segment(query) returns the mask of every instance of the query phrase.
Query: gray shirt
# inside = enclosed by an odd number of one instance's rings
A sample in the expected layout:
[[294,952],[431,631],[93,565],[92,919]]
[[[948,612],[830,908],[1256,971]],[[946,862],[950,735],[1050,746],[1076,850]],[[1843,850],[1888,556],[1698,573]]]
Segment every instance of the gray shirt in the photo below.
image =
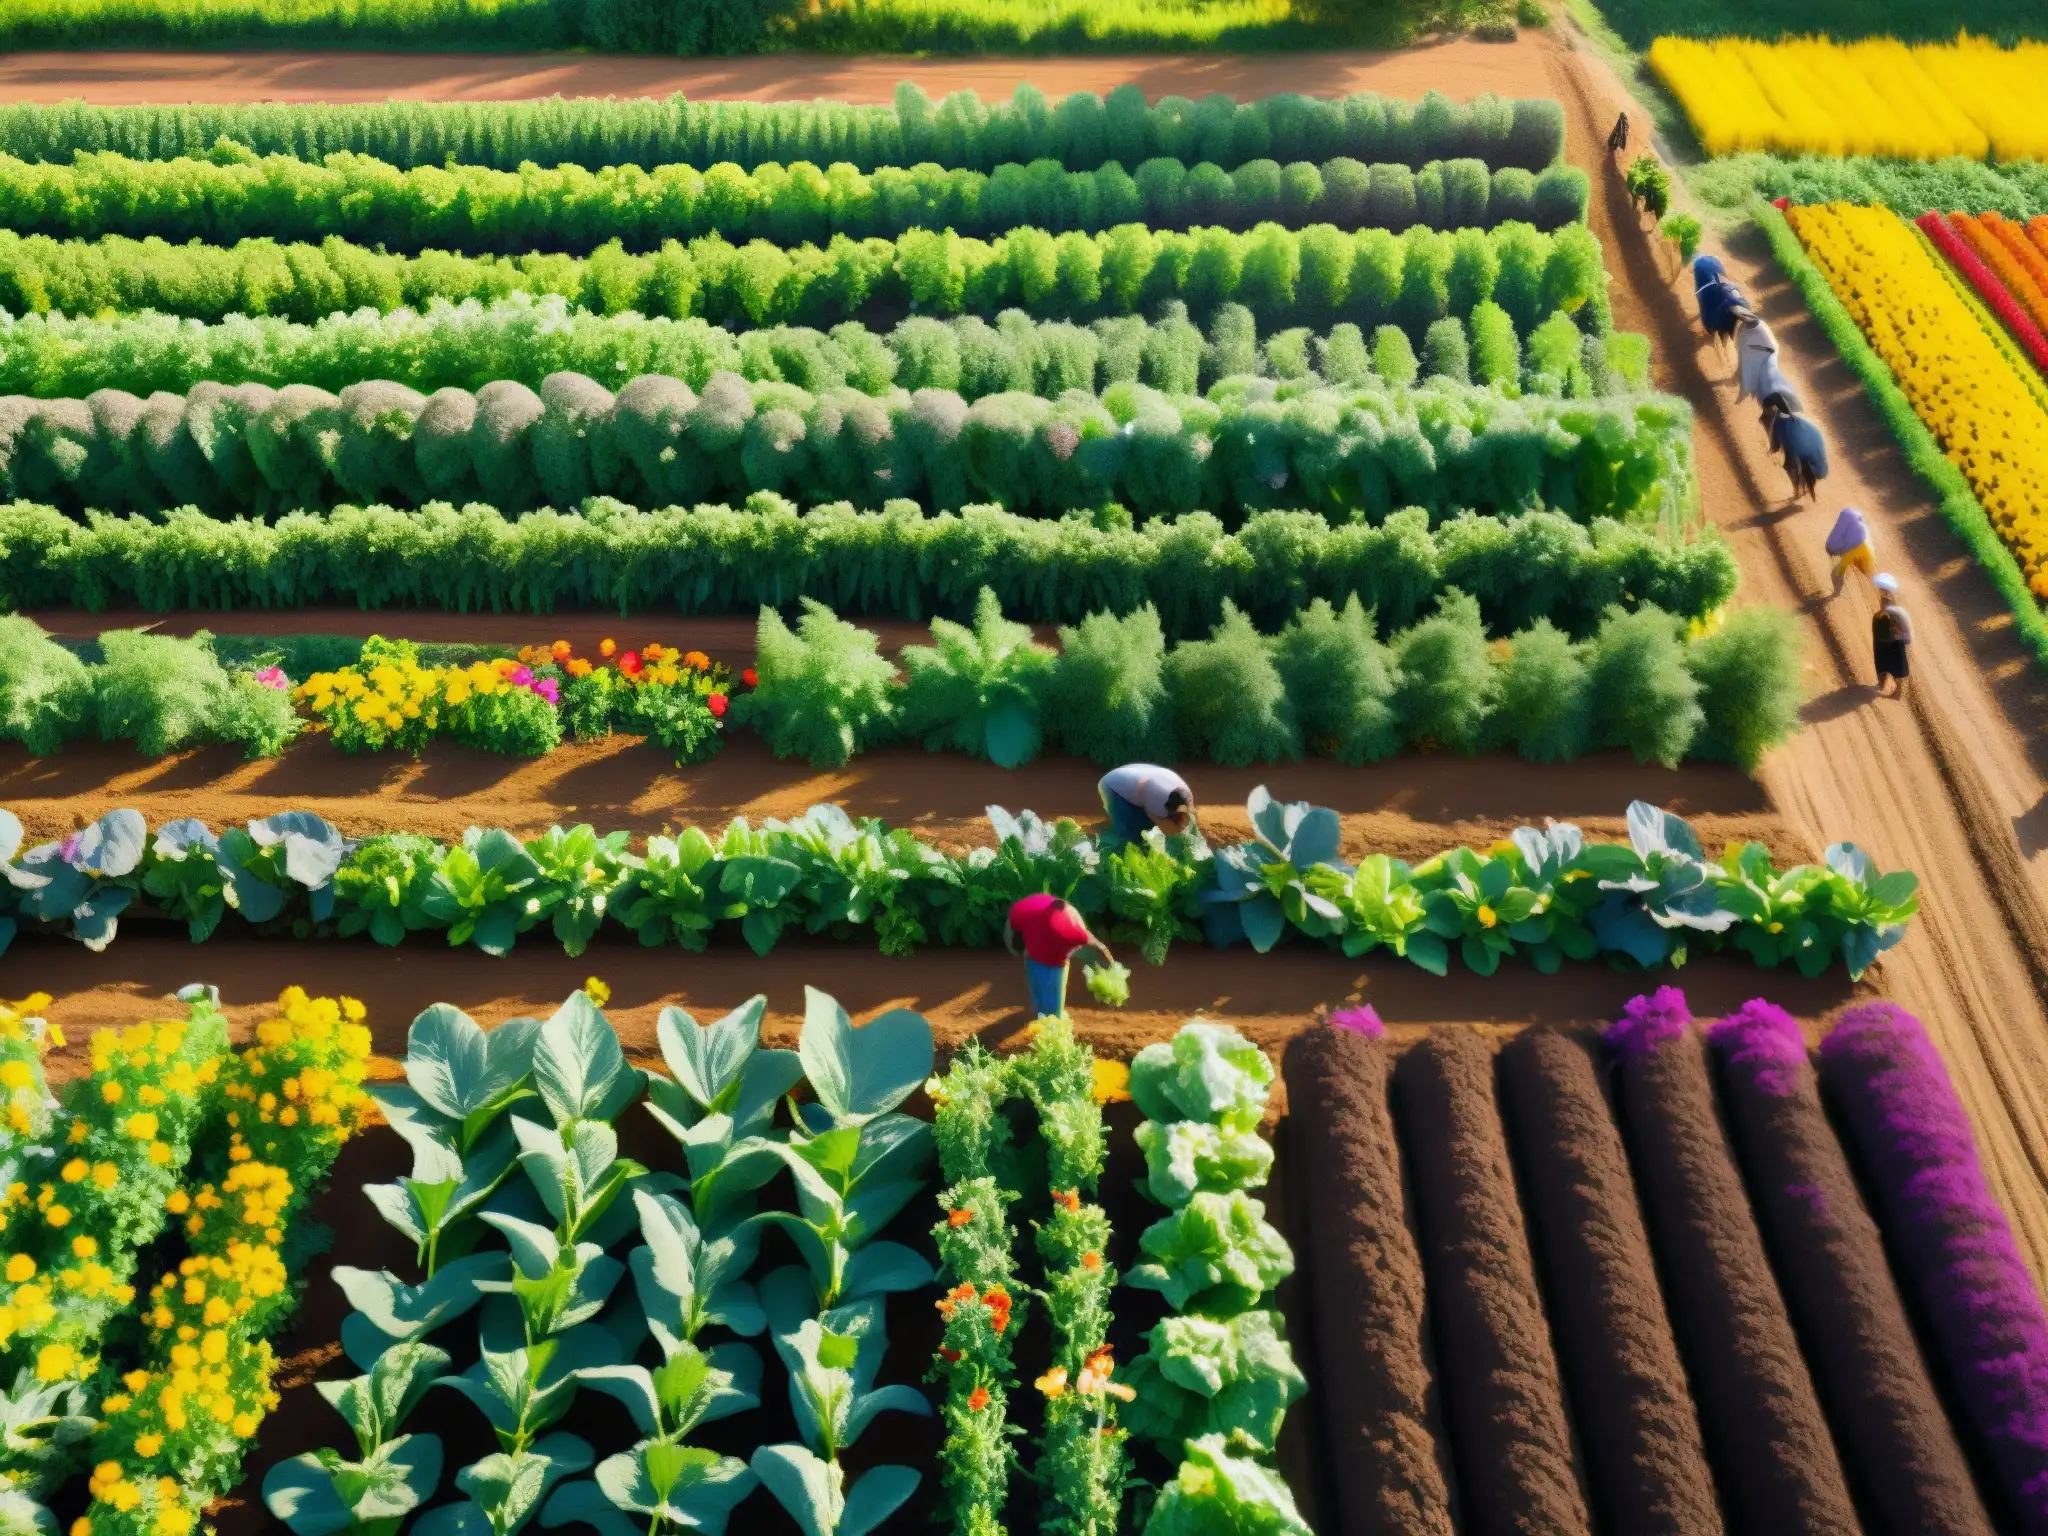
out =
[[1168,816],[1166,801],[1177,790],[1192,807],[1192,794],[1185,780],[1171,769],[1144,763],[1132,763],[1113,769],[1100,780],[1099,787],[1104,794],[1112,794],[1140,808],[1156,821]]

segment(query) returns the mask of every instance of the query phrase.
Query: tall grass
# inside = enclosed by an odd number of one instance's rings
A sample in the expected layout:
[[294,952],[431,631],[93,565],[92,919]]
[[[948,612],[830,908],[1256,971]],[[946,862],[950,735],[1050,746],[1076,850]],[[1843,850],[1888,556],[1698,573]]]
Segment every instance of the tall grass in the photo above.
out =
[[1659,35],[1756,37],[1762,39],[1823,34],[1838,39],[1891,36],[1911,41],[1952,40],[1959,29],[2005,41],[2048,37],[2048,9],[2035,0],[1958,0],[1952,4],[1931,4],[1926,0],[1597,0],[1599,7],[1616,31],[1633,47],[1643,50]]

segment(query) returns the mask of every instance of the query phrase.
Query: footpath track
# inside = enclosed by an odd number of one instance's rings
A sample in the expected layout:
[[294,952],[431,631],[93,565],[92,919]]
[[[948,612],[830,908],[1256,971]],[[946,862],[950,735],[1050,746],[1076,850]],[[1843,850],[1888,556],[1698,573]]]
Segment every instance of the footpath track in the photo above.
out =
[[[1731,359],[1718,356],[1691,324],[1690,286],[1636,214],[1602,145],[1617,109],[1649,117],[1580,41],[1528,31],[1516,44],[1449,43],[1392,54],[1061,60],[768,58],[692,61],[513,55],[23,54],[0,58],[0,99],[222,101],[524,96],[557,92],[887,100],[899,78],[917,79],[934,96],[961,86],[998,94],[1027,78],[1051,94],[1136,81],[1151,94],[1377,91],[1556,96],[1567,105],[1571,160],[1595,174],[1592,224],[1609,249],[1617,324],[1655,338],[1660,385],[1688,399],[1698,418],[1694,449],[1705,509],[1729,538],[1744,571],[1744,600],[1780,603],[1802,614],[1809,638],[1807,730],[1768,760],[1760,777],[1783,842],[1811,851],[1841,837],[1860,841],[1884,867],[1913,867],[1923,878],[1923,914],[1906,944],[1883,960],[1870,981],[1927,1020],[1976,1125],[1987,1168],[2038,1278],[2048,1272],[2048,687],[2013,642],[1997,596],[1948,531],[1847,371],[1754,240],[1719,251],[1778,331],[1789,367],[1835,450],[1821,508],[1792,509],[1750,409],[1735,404]],[[353,950],[237,944],[208,954],[123,941],[100,958],[36,947],[40,986],[99,989],[66,1002],[83,1022],[137,1016],[161,982],[215,969],[267,985],[287,955],[305,983],[390,990],[389,977],[496,996],[485,1017],[542,1006],[581,977],[562,957],[446,971],[400,952],[368,964]],[[1877,699],[1870,685],[1867,596],[1860,587],[1831,605],[1821,538],[1844,502],[1870,514],[1883,564],[1900,576],[1916,622],[1913,693],[1906,704]],[[1185,1002],[1298,1020],[1313,1002],[1340,997],[1354,975],[1382,1005],[1429,996],[1369,964],[1189,954]],[[1500,782],[1428,761],[1412,770],[1420,791],[1401,813],[1461,827],[1490,813],[1460,808],[1460,782],[1516,803],[1508,818],[1616,811],[1619,806],[1524,805],[1524,787],[1559,784],[1520,764],[1485,763]],[[844,976],[851,994],[871,966],[901,966],[907,989],[965,999],[1002,971],[977,954],[895,962],[851,954],[774,967],[773,981]],[[1549,991],[1520,978],[1479,1000],[1422,1007],[1412,1017],[1525,1018]],[[695,986],[690,969],[747,961],[616,951],[602,956],[649,966],[646,984]],[[1077,769],[1041,814],[1086,813],[1093,805],[1092,778]],[[1814,1009],[1793,978],[1741,971],[1739,986]],[[1596,1017],[1617,978],[1589,972],[1576,982]],[[1111,1037],[1159,1021],[1100,1016]],[[739,784],[729,814],[757,800],[759,784]],[[1183,1001],[1170,967],[1152,997]],[[951,983],[923,966],[970,966]],[[111,786],[80,785],[99,804]]]

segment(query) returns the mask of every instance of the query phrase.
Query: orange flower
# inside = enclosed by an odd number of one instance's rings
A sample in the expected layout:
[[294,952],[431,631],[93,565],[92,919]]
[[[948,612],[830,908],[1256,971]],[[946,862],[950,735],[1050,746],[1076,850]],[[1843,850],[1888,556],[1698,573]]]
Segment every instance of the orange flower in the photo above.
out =
[[1060,1397],[1067,1389],[1068,1373],[1064,1367],[1055,1366],[1037,1379],[1034,1384],[1040,1392],[1050,1399]]
[[944,1319],[950,1321],[958,1304],[962,1302],[976,1300],[976,1291],[972,1284],[964,1282],[951,1290],[935,1304]]
[[992,1288],[983,1295],[983,1301],[991,1310],[993,1331],[999,1335],[1004,1332],[1010,1319],[1012,1304],[1006,1290],[1000,1286]]
[[964,1207],[952,1209],[948,1214],[949,1226],[956,1229],[967,1225],[973,1218],[973,1212],[971,1208]]
[[564,639],[557,639],[550,648],[552,656],[558,661],[566,659],[572,654],[572,646]]
[[979,1412],[987,1408],[990,1401],[990,1395],[984,1387],[976,1387],[970,1395],[968,1401],[970,1411]]
[[1091,1251],[1083,1254],[1080,1261],[1083,1268],[1092,1271],[1101,1269],[1102,1259],[1098,1252]]
[[709,660],[706,654],[697,650],[692,650],[684,654],[683,659],[684,665],[695,670],[706,670],[709,666]]
[[1113,1381],[1114,1360],[1111,1348],[1106,1345],[1091,1353],[1084,1365],[1075,1384],[1075,1390],[1085,1395],[1109,1394],[1127,1402],[1134,1400],[1136,1392],[1127,1386]]
[[1078,1212],[1080,1201],[1078,1190],[1054,1190],[1052,1194],[1053,1203],[1071,1214]]
[[593,669],[591,664],[586,658],[573,658],[566,663],[566,670],[570,676],[579,678],[590,675]]
[[614,640],[610,638],[605,638],[600,643],[599,647],[600,655],[605,658],[611,658],[616,653],[616,645]]

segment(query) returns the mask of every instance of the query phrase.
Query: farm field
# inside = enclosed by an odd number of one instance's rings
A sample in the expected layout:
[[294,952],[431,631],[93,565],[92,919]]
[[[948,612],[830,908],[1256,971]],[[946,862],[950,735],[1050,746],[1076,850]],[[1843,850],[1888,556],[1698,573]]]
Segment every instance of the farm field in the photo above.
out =
[[[1748,231],[1706,241],[1769,322],[1835,460],[1817,511],[1788,500],[1723,354],[1693,328],[1692,283],[1599,146],[1624,95],[1575,33],[1528,28],[1514,44],[1439,43],[1391,55],[1213,56],[1177,80],[1123,61],[449,60],[403,55],[384,84],[342,54],[324,95],[515,98],[548,86],[691,91],[690,174],[603,171],[667,156],[590,148],[545,188],[461,172],[508,220],[433,210],[443,157],[334,118],[369,179],[326,244],[262,190],[298,178],[258,113],[197,160],[126,131],[87,180],[62,168],[92,112],[0,126],[0,197],[67,196],[21,218],[0,281],[129,285],[80,321],[25,303],[0,366],[0,574],[13,669],[0,675],[0,839],[11,879],[0,993],[48,992],[43,1063],[81,1142],[238,1191],[291,1270],[314,1223],[341,1234],[282,1328],[253,1303],[199,1379],[239,1398],[208,1441],[148,1376],[100,1413],[51,1507],[91,1531],[322,1529],[370,1487],[340,1470],[354,1440],[386,1512],[423,1536],[501,1527],[955,1530],[1478,1531],[1540,1511],[1547,1528],[1853,1529],[1872,1506],[1910,1527],[1985,1532],[2032,1519],[2038,1447],[2004,1430],[1986,1334],[2039,1350],[2048,1255],[2048,688],[1988,548],[2024,562],[2026,524],[1935,503],[1824,305],[1829,280]],[[366,1073],[392,1125],[322,1142],[263,1104],[259,1167],[205,1108],[310,1008],[289,987],[346,1004],[333,1102],[354,1131]],[[2027,396],[2021,256],[1993,219],[1897,226]],[[948,89],[1296,90],[1351,102],[1004,107],[947,102],[915,185],[890,164],[902,78]],[[1821,538],[1840,501],[1862,506],[1916,621],[1905,699],[1872,695],[1863,585],[1832,602]],[[1058,891],[1127,964],[1073,978],[1069,1023],[1035,1022],[1003,943],[1014,897]],[[99,1314],[39,1300],[64,1244],[54,1169],[9,1249],[39,1255],[0,1351],[62,1395]],[[199,1091],[131,1130],[99,1091],[117,1031],[185,1012]],[[298,60],[114,57],[101,97],[288,95]],[[1146,757],[1187,773],[1203,840],[1101,838],[1103,768]],[[700,97],[826,93],[875,115],[760,117],[723,138]],[[117,1278],[223,1240],[154,1214],[105,1251]],[[607,253],[587,212],[542,227],[527,197],[591,199],[599,176],[635,232]],[[188,1303],[166,1291],[106,1355],[147,1366]],[[504,1164],[490,1205],[404,1179]],[[856,132],[883,135],[856,174],[804,175]],[[373,1365],[388,1411],[318,1393]],[[13,56],[61,95],[82,93],[64,58]],[[164,230],[186,267],[121,243]]]

